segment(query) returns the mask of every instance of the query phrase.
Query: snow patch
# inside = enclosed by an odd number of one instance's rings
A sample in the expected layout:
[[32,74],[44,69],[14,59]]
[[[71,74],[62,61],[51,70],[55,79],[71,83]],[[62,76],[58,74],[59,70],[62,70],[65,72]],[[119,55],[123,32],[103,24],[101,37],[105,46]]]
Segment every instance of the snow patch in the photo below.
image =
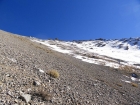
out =
[[[140,64],[140,44],[140,38],[134,39],[135,38],[130,38],[130,39],[112,40],[102,40],[84,41],[75,41],[73,42],[67,41],[49,40],[45,40],[31,39],[32,41],[37,42],[43,44],[47,46],[51,49],[59,52],[64,53],[71,55],[76,58],[80,59],[85,62],[92,63],[100,65],[111,66],[109,67],[119,68],[120,64],[125,65],[129,65]],[[94,55],[99,58],[95,58],[91,56],[95,56]],[[140,68],[140,66],[136,66],[134,67]],[[92,55],[90,56],[87,55]]]

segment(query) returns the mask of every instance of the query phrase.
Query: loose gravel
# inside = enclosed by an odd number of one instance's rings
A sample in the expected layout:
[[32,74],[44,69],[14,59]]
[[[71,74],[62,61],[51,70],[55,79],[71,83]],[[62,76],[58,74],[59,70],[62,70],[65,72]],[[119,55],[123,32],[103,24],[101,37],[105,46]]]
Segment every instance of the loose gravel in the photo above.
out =
[[[131,81],[136,84],[137,84],[137,88],[131,85],[133,84],[122,81],[122,79],[125,79],[124,75],[130,76],[128,72],[120,70],[98,65],[86,63],[79,60],[68,55],[60,53],[53,51],[46,46],[32,41],[28,37],[24,37],[14,34],[2,31],[0,31],[0,104],[3,105],[26,105],[24,104],[31,105],[140,105],[140,82]],[[59,78],[54,78],[47,73],[52,69],[59,71]]]

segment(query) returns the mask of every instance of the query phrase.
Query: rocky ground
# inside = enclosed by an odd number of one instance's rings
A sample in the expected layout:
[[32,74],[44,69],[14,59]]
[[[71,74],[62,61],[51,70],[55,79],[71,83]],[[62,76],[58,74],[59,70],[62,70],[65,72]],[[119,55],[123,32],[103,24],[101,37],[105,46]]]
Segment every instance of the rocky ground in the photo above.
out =
[[[115,69],[108,67],[86,63],[79,60],[68,55],[56,52],[39,43],[33,42],[27,37],[23,37],[13,34],[2,31],[0,31],[0,105],[140,105],[140,86],[139,81],[132,81],[131,83],[127,83],[121,80],[127,79],[131,75],[127,71]],[[60,76],[58,78],[54,78],[48,74],[51,69],[57,70]]]

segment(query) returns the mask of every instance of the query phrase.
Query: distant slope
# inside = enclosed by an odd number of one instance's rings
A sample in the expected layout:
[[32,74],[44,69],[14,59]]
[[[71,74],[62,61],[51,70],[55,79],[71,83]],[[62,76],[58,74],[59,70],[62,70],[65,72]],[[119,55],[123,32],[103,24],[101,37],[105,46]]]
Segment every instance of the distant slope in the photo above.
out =
[[55,40],[46,40],[32,39],[32,41],[35,41],[43,44],[46,45],[52,49],[62,53],[66,53],[82,60],[91,63],[100,64],[113,67],[118,67],[121,65],[119,64],[128,65],[134,66],[139,68],[140,62],[140,37],[138,38],[126,38],[118,40],[117,39],[113,40],[97,39],[98,40],[86,41],[74,41],[70,42]]

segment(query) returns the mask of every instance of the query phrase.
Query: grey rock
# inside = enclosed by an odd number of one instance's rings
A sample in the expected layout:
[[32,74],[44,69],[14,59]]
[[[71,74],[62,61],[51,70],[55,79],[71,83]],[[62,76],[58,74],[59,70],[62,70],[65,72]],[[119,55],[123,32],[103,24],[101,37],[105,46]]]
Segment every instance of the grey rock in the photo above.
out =
[[42,85],[41,84],[41,83],[37,81],[33,81],[33,85],[38,86]]
[[21,91],[20,92],[21,97],[26,101],[27,104],[31,99],[31,95],[30,94],[26,94]]

